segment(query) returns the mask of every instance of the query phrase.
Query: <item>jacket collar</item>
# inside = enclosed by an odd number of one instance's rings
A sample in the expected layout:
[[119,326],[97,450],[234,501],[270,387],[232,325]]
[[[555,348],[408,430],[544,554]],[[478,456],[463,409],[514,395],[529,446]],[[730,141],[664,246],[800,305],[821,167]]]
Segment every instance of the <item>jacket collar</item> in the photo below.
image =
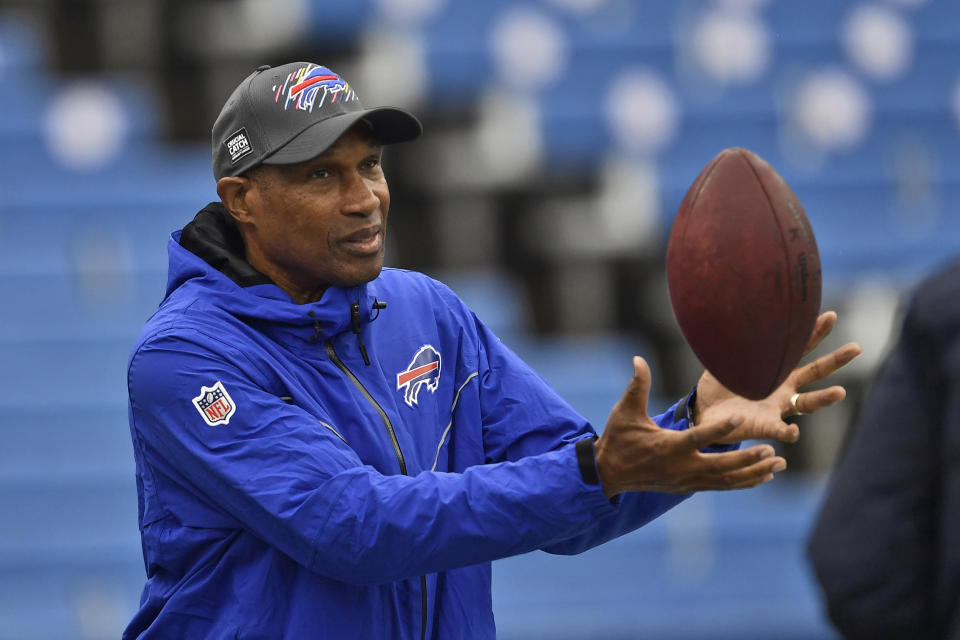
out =
[[220,202],[208,204],[183,230],[172,233],[168,244],[169,264],[167,297],[179,290],[193,290],[192,294],[228,312],[283,343],[292,340],[296,342],[324,340],[345,331],[351,331],[356,323],[368,323],[375,315],[373,285],[367,284],[351,287],[329,287],[318,302],[298,304],[266,276],[246,262],[244,243],[235,222]]

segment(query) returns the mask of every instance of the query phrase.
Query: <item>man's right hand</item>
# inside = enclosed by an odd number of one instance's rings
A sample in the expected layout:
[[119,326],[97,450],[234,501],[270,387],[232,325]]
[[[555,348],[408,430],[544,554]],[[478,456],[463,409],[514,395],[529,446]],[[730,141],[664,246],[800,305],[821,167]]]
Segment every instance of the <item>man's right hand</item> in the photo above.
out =
[[[771,480],[774,473],[786,469],[786,461],[775,454],[773,447],[767,444],[760,444],[742,450],[704,454],[699,450],[724,439],[743,421],[743,416],[729,416],[721,422],[707,423],[679,431],[661,428],[646,413],[651,380],[650,368],[642,358],[635,356],[633,362],[634,374],[624,394],[611,411],[606,427],[594,446],[599,476],[605,493],[609,498],[626,491],[651,491],[671,493],[689,493],[706,490],[724,490],[749,488]],[[780,434],[780,424],[771,424],[769,438],[777,438]]]

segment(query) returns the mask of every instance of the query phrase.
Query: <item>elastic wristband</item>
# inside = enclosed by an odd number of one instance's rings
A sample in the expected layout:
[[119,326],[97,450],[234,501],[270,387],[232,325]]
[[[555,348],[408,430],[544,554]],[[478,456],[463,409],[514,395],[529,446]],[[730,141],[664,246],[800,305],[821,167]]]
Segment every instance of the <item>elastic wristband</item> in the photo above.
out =
[[596,465],[594,446],[596,436],[580,440],[576,444],[576,454],[578,465],[583,481],[589,485],[599,485],[600,481]]
[[688,422],[688,428],[695,426],[693,418],[694,414],[694,406],[697,390],[695,386],[694,389],[677,404],[674,414],[674,423],[679,422],[685,418]]

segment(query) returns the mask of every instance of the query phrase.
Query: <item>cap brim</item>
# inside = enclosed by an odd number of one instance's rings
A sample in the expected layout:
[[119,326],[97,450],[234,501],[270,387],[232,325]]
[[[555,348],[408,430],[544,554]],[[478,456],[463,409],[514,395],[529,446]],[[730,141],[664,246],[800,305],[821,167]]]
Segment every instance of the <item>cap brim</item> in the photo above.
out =
[[265,164],[294,164],[312,159],[325,151],[337,141],[343,134],[359,121],[364,120],[371,124],[373,137],[381,144],[391,144],[409,141],[418,137],[422,132],[422,125],[416,117],[406,111],[392,107],[378,107],[334,116],[318,122],[304,130],[275,152],[261,161]]

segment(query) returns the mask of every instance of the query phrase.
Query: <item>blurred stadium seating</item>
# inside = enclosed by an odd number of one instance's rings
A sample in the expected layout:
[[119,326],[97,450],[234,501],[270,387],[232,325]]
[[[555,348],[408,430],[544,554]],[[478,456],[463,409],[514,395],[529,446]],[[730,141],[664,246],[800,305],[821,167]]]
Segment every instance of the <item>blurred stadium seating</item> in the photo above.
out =
[[[228,90],[259,63],[322,58],[359,87],[366,102],[398,103],[416,110],[428,127],[425,138],[388,156],[394,199],[389,262],[430,272],[456,289],[494,329],[599,428],[626,380],[631,353],[648,355],[655,373],[655,406],[663,408],[696,380],[697,366],[674,327],[664,287],[662,259],[673,213],[699,169],[725,146],[748,146],[771,162],[794,187],[816,230],[824,268],[825,308],[838,308],[843,322],[831,344],[857,338],[867,351],[847,377],[851,401],[807,422],[803,444],[785,449],[793,467],[772,485],[747,493],[699,496],[646,529],[573,559],[533,554],[496,563],[494,598],[502,638],[833,638],[802,556],[804,537],[859,390],[881,355],[902,293],[932,267],[960,251],[960,139],[960,5],[944,0],[765,2],[761,0],[405,0],[77,1],[0,2],[0,399],[0,640],[116,638],[136,606],[142,581],[132,457],[126,424],[125,363],[132,339],[164,294],[166,236],[215,195],[205,135]],[[63,33],[63,17],[81,5],[93,16],[76,24],[79,47]],[[132,21],[117,27],[121,7]]]

